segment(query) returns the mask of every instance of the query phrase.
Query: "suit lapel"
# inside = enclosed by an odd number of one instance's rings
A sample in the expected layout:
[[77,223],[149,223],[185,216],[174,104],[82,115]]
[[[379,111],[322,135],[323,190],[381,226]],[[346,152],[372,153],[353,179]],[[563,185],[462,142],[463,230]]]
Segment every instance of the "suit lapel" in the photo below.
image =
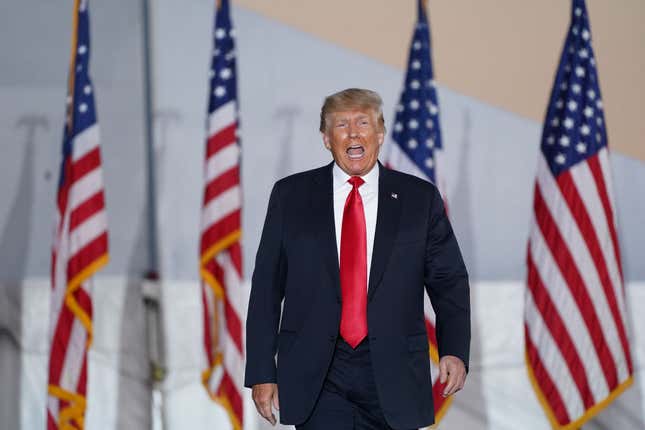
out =
[[380,282],[388,262],[392,248],[398,229],[401,206],[400,197],[400,192],[392,181],[392,176],[390,171],[382,166],[379,161],[379,174],[378,209],[372,259],[369,279],[368,294],[368,301],[372,299]]
[[334,217],[333,186],[332,173],[333,162],[327,166],[318,170],[313,179],[314,189],[311,194],[312,222],[313,226],[318,233],[320,246],[320,253],[325,267],[331,278],[332,284],[339,299],[341,297],[340,286],[339,268]]

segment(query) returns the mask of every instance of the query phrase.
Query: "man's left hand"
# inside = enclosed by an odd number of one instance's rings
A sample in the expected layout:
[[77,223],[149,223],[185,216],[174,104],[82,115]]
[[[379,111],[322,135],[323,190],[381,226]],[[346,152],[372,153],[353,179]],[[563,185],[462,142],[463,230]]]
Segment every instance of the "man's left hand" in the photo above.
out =
[[446,384],[442,393],[443,397],[447,397],[462,389],[464,385],[466,377],[466,370],[463,361],[455,356],[447,355],[442,357],[441,358],[439,364],[439,379],[442,384]]

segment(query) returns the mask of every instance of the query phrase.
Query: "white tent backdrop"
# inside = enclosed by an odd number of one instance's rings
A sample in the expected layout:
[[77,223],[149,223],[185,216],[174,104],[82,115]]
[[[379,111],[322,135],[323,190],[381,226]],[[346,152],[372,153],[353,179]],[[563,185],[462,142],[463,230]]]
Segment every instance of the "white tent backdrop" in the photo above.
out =
[[[94,284],[95,334],[91,352],[87,430],[160,428],[229,429],[224,412],[208,398],[199,380],[203,364],[201,345],[201,308],[198,284],[198,231],[200,215],[207,84],[214,2],[200,0],[191,3],[157,0],[151,14],[155,152],[157,170],[158,222],[165,363],[167,370],[154,420],[150,417],[150,390],[145,314],[140,291],[141,277],[146,268],[147,246],[140,17],[126,0],[92,3],[93,47],[91,71],[96,85],[97,107],[102,134],[112,261]],[[541,125],[440,87],[439,96],[446,157],[445,174],[451,215],[472,278],[473,334],[471,370],[465,389],[458,394],[440,429],[545,429],[549,426],[529,384],[524,364],[523,331],[524,261]],[[0,85],[0,196],[10,204],[0,207],[0,422],[13,429],[44,429],[47,365],[48,278],[50,231],[62,123],[70,11],[32,0],[49,13],[51,28],[35,28],[38,38],[7,21],[10,31],[34,43],[36,53],[46,59],[41,70],[35,70],[26,55],[16,49],[13,63],[2,55]],[[325,164],[330,158],[316,130],[320,106],[325,95],[353,85],[378,90],[385,100],[386,124],[390,125],[403,78],[403,72],[320,40],[243,9],[232,8],[237,38],[243,157],[244,214],[243,237],[246,277],[250,276],[271,185],[280,176]],[[645,198],[645,164],[616,154],[612,158],[623,259],[632,326],[631,337],[637,376],[634,386],[584,429],[645,429],[644,399],[645,317],[639,312],[645,305]],[[249,430],[264,428],[248,403],[245,416]],[[16,5],[13,16],[25,17],[30,7]],[[397,30],[411,33],[411,27]]]

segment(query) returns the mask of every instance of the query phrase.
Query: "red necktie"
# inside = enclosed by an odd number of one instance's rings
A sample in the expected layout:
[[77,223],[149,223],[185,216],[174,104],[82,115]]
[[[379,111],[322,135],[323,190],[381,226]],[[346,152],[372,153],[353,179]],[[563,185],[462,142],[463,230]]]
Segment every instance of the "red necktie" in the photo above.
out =
[[340,250],[340,278],[342,298],[342,307],[340,329],[340,334],[345,341],[354,348],[367,336],[367,264],[366,227],[363,204],[358,188],[365,182],[360,177],[354,176],[347,180],[353,187],[348,196],[345,204],[343,216]]

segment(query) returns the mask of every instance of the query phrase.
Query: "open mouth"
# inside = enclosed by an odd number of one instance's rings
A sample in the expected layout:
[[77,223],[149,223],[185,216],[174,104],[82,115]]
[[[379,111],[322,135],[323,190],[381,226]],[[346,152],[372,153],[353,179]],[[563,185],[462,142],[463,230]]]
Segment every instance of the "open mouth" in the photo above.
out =
[[348,147],[346,151],[347,154],[349,158],[353,160],[362,158],[366,150],[362,147],[364,146],[357,145],[353,145],[349,147]]

